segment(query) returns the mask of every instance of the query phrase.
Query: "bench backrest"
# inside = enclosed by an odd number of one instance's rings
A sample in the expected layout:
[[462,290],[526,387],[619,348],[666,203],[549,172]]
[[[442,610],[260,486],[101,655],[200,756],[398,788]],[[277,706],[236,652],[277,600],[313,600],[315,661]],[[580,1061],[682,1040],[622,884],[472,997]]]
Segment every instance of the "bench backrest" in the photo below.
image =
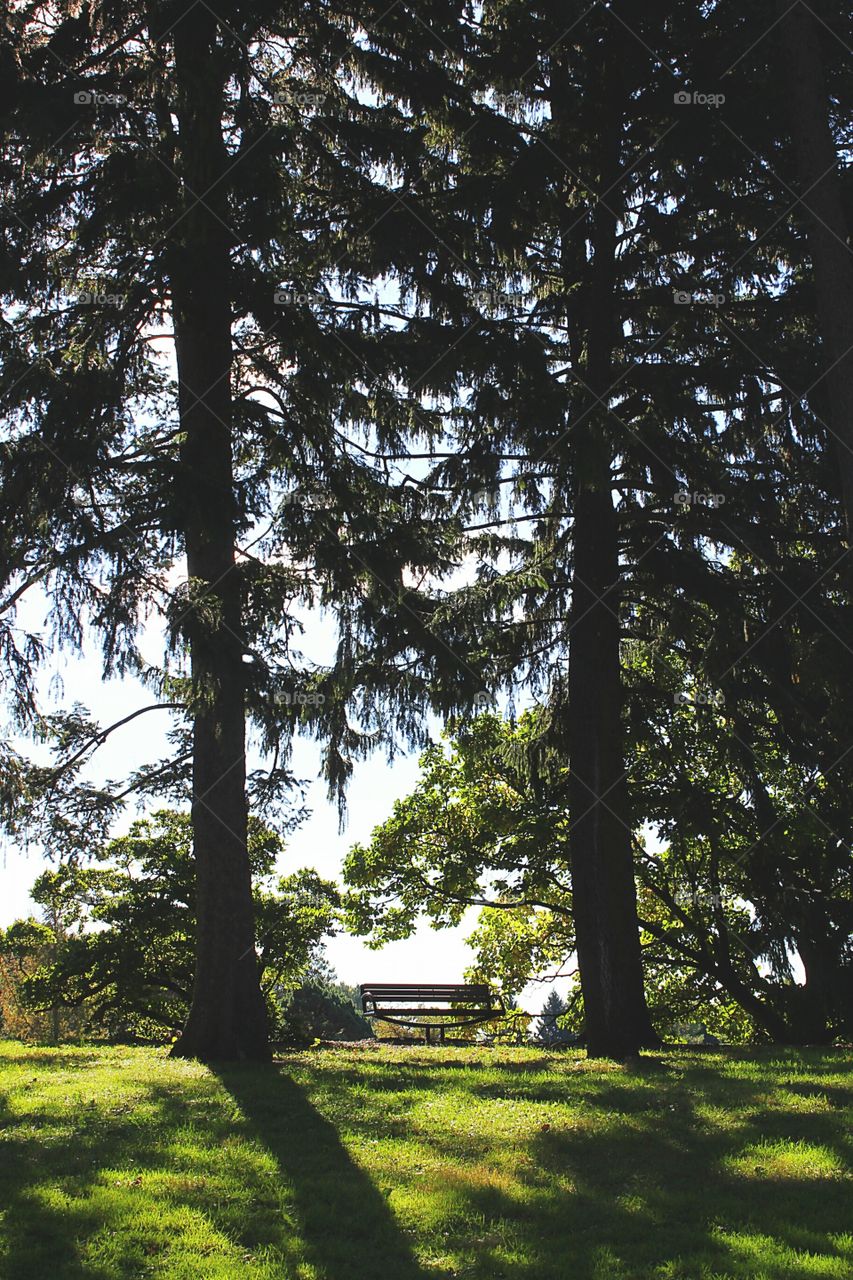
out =
[[454,1004],[462,1003],[491,1006],[493,998],[490,989],[484,984],[361,984],[360,991],[362,1001],[389,1003],[413,1003],[427,1001]]

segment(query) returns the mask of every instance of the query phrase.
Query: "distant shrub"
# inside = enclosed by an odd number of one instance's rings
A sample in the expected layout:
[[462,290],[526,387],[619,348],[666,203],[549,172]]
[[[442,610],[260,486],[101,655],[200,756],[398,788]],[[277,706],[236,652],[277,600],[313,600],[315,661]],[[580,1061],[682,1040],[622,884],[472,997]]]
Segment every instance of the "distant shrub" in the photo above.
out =
[[279,996],[275,1035],[279,1043],[302,1046],[321,1040],[353,1041],[374,1038],[373,1029],[357,1008],[353,995],[353,989],[340,982],[323,982],[309,979],[292,992]]

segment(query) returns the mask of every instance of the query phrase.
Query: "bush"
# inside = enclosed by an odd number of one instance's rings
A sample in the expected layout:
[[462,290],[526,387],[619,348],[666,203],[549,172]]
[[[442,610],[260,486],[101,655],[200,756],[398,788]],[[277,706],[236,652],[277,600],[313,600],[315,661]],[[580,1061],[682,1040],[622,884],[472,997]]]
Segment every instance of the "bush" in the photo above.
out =
[[283,995],[280,1001],[276,1030],[276,1040],[282,1044],[296,1046],[310,1045],[316,1040],[349,1041],[375,1038],[373,1029],[357,1008],[352,995],[352,989],[339,982],[323,982],[310,978],[293,992]]

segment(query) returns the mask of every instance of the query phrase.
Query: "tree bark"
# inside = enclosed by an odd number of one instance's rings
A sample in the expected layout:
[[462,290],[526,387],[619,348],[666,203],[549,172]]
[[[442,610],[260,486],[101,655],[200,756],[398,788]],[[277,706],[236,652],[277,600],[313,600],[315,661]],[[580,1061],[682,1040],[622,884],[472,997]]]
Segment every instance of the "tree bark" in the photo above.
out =
[[780,36],[788,71],[788,102],[800,187],[799,195],[807,212],[807,235],[814,273],[818,325],[826,355],[826,378],[831,422],[840,472],[848,545],[853,547],[853,258],[838,176],[838,158],[830,126],[828,101],[818,29],[810,10],[800,0],[791,7],[788,0],[780,0]]
[[804,969],[805,983],[795,989],[789,1019],[800,1043],[829,1044],[838,1034],[849,1034],[852,1020],[851,999],[853,992],[853,972],[843,961],[843,934],[840,938],[831,922],[815,913],[807,929],[802,926],[795,932],[795,945]]
[[190,596],[183,624],[190,643],[193,694],[193,841],[197,880],[196,968],[189,1016],[172,1054],[204,1060],[267,1060],[270,1056],[268,1022],[259,980],[250,866],[248,860],[241,584],[234,556],[238,514],[234,484],[232,451],[230,265],[224,181],[229,159],[221,134],[222,94],[216,49],[216,20],[205,6],[196,6],[174,28],[180,175],[184,200],[176,231],[171,282],[182,435],[178,512],[185,543]]
[[[611,496],[609,459],[598,448],[584,449],[585,478],[576,485],[574,515],[574,553],[569,673],[570,843],[574,915],[588,1049],[591,1056],[622,1057],[659,1042],[652,1028],[645,1002],[633,861],[622,743],[618,607],[618,566],[615,517]],[[592,455],[597,454],[598,483],[593,479]]]
[[[611,211],[619,202],[620,146],[623,119],[616,79],[603,64],[596,82],[607,89],[598,120],[599,184],[606,196],[591,212],[592,254],[583,320],[586,336],[584,378],[590,398],[573,406],[573,551],[569,646],[568,709],[570,837],[569,843],[578,964],[584,1002],[586,1043],[589,1056],[624,1057],[660,1043],[650,1021],[645,999],[623,740],[620,647],[620,573],[617,517],[613,503],[611,426],[606,406],[612,378],[613,335],[616,322],[616,215]],[[559,125],[561,107],[559,90],[551,101]]]

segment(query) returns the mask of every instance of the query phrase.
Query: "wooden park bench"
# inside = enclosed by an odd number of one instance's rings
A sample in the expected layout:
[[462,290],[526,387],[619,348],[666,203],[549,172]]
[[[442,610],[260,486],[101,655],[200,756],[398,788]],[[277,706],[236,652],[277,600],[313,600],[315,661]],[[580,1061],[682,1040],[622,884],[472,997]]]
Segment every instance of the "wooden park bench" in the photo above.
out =
[[[409,1027],[423,1027],[427,1044],[432,1043],[432,1032],[437,1030],[439,1042],[443,1042],[445,1029],[449,1027],[467,1027],[505,1016],[506,1010],[500,997],[495,997],[486,984],[361,984],[360,991],[362,1010],[366,1016],[379,1018],[387,1022]],[[442,1021],[430,1021],[437,1018]]]

